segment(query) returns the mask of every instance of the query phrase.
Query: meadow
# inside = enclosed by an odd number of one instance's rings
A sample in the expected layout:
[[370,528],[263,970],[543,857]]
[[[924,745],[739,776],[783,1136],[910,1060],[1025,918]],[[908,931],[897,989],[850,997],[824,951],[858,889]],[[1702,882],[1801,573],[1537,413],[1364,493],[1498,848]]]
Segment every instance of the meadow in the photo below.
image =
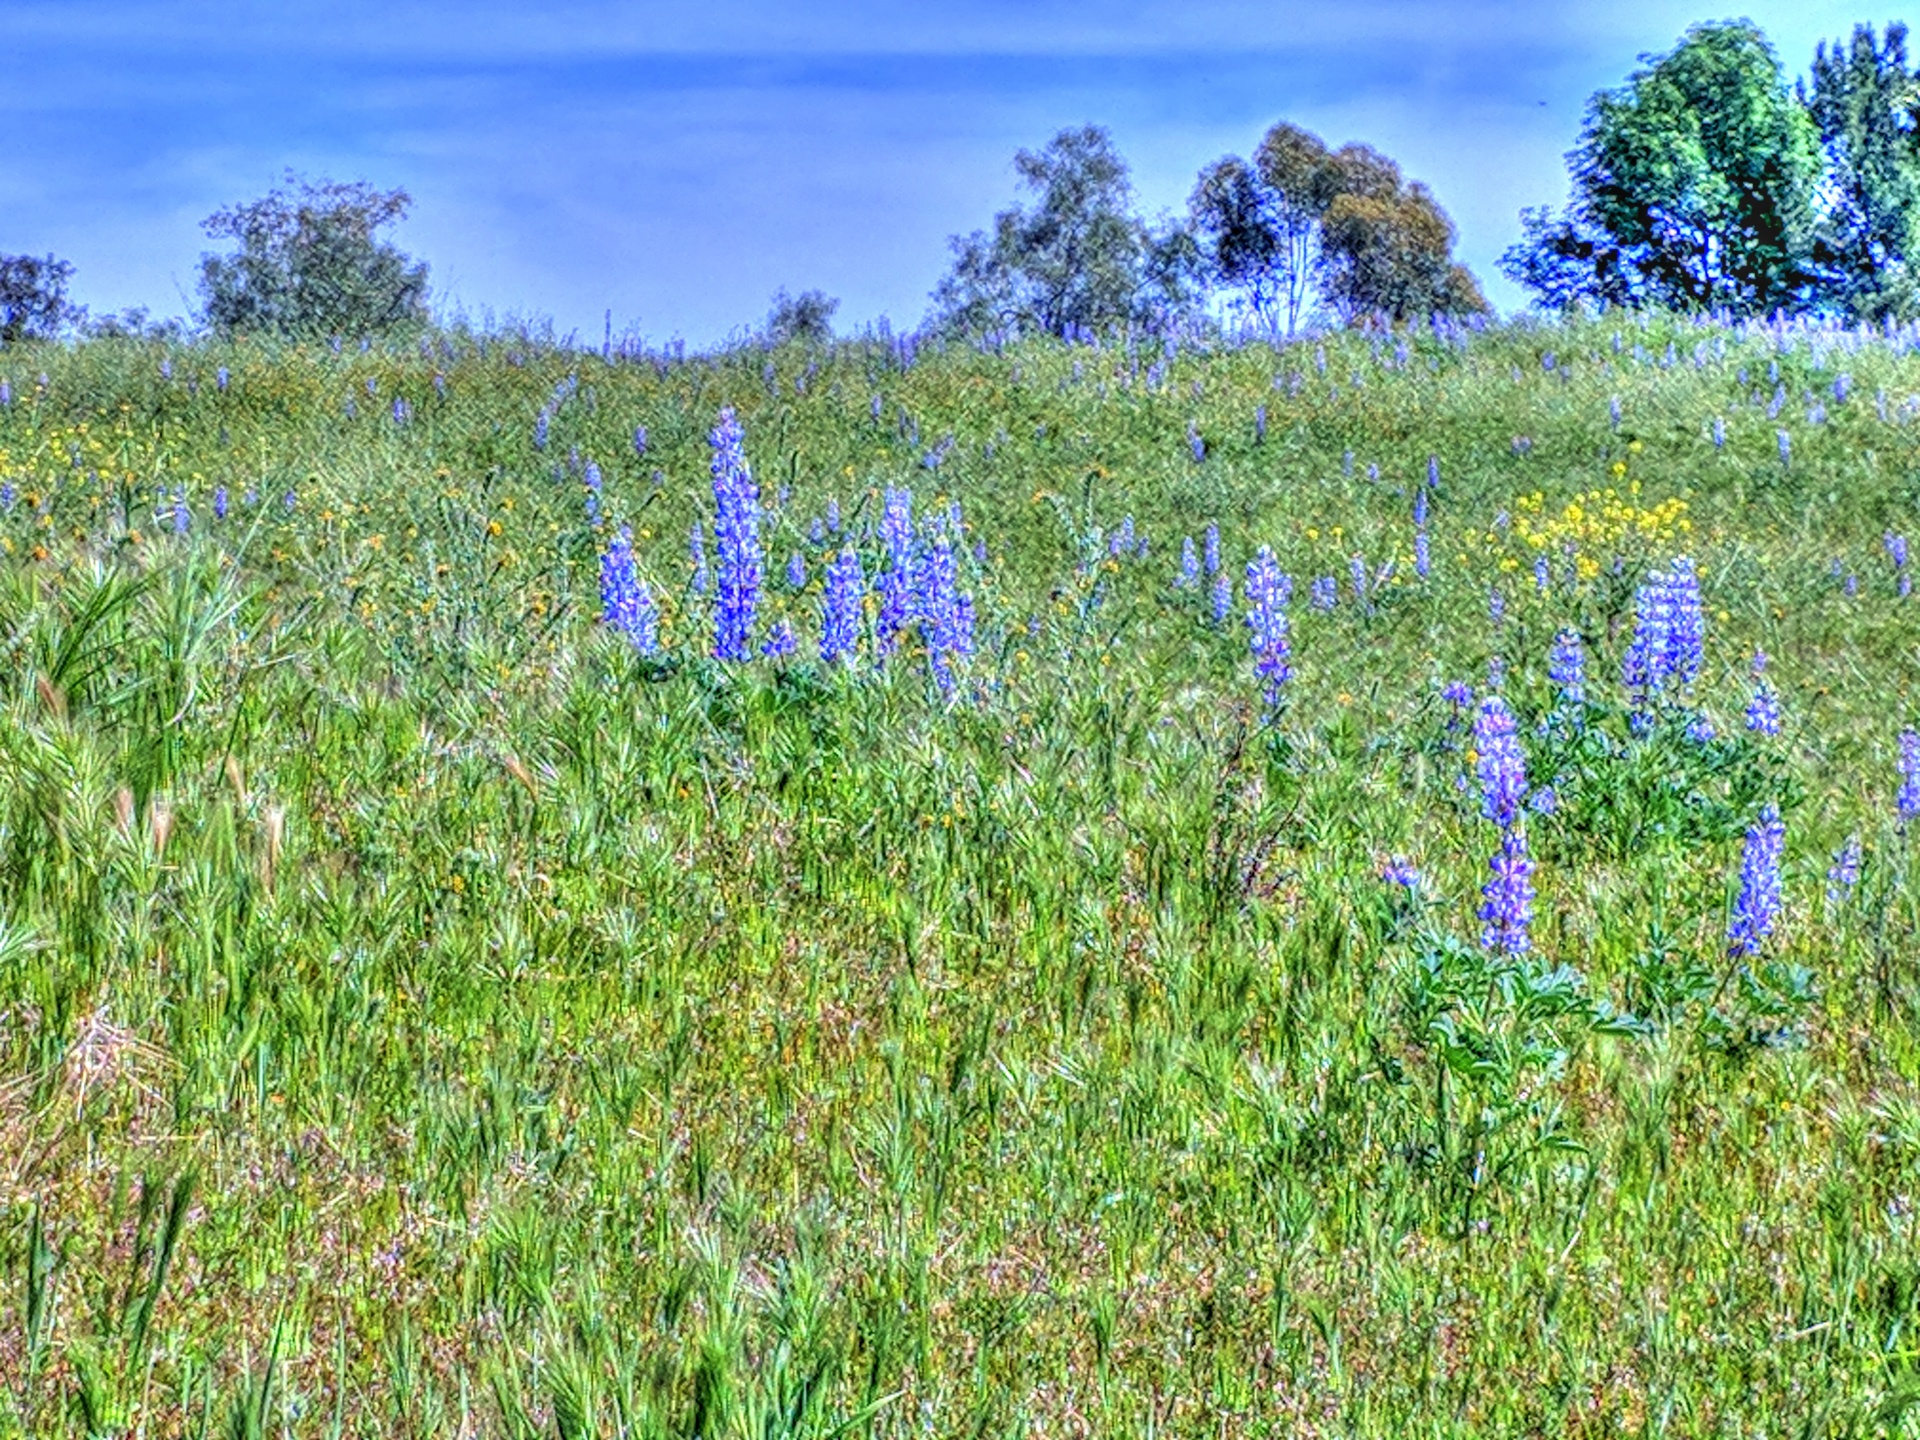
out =
[[1920,1423],[1920,958],[1909,816],[1920,811],[1907,531],[1920,529],[1920,335],[1621,317],[1258,344],[1030,341],[988,349],[889,337],[686,356],[451,332],[375,348],[98,340],[0,353],[0,1436],[1789,1436],[1911,1434]]

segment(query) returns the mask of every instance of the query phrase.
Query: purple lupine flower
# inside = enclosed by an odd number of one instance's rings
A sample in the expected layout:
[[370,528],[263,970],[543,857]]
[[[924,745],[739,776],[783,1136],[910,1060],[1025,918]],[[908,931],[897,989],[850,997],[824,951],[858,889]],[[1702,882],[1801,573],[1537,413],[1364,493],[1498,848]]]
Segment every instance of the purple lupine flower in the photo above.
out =
[[820,517],[815,517],[809,526],[808,537],[809,543],[817,547],[824,544],[826,535],[824,523]]
[[710,439],[713,455],[710,467],[716,508],[714,531],[717,569],[714,656],[718,661],[749,659],[750,637],[761,586],[761,561],[759,495],[743,450],[744,434],[732,407],[723,408]]
[[1585,704],[1585,653],[1579,634],[1570,627],[1557,632],[1549,657],[1549,678],[1557,689],[1562,704],[1577,709]]
[[1190,535],[1183,537],[1180,570],[1176,579],[1176,588],[1184,590],[1196,588],[1200,577],[1200,562],[1193,539]]
[[884,407],[882,397],[876,393],[871,396],[870,403],[870,415],[872,420],[876,422],[880,420]]
[[1488,613],[1490,622],[1496,629],[1503,625],[1506,611],[1506,598],[1502,590],[1497,585],[1490,588],[1488,599]]
[[1534,575],[1537,593],[1546,594],[1551,589],[1551,567],[1545,555],[1536,556],[1534,568]]
[[1218,523],[1210,523],[1205,533],[1204,542],[1204,556],[1206,572],[1210,575],[1218,575],[1221,569],[1220,537]]
[[944,528],[931,528],[918,558],[916,611],[927,648],[929,667],[942,692],[950,692],[955,684],[951,662],[973,653],[972,608],[969,599],[958,593],[955,567],[949,537]]
[[1380,865],[1379,877],[1383,883],[1411,891],[1417,890],[1422,882],[1418,870],[1408,858],[1394,855]]
[[1246,568],[1247,619],[1256,675],[1260,681],[1269,714],[1281,709],[1285,684],[1291,678],[1289,628],[1285,607],[1290,588],[1269,547],[1263,545]]
[[1336,608],[1338,601],[1338,583],[1332,575],[1316,577],[1310,584],[1310,601],[1314,609],[1324,612],[1331,612]]
[[216,488],[213,499],[212,505],[214,516],[217,521],[224,521],[229,512],[229,494],[228,489],[224,484]]
[[365,390],[369,398],[373,398],[377,396],[378,390],[376,377],[370,376],[365,380]]
[[1416,491],[1413,503],[1412,519],[1416,529],[1424,529],[1427,523],[1429,510],[1428,496],[1429,492],[1423,487]]
[[547,408],[542,408],[537,414],[533,434],[533,445],[538,450],[546,450],[549,440],[551,416]]
[[1524,828],[1515,823],[1502,828],[1500,842],[1490,862],[1490,878],[1482,890],[1483,902],[1478,914],[1484,923],[1481,945],[1488,950],[1509,955],[1523,955],[1531,950],[1530,925],[1535,892],[1531,880],[1533,869]]
[[1492,692],[1497,692],[1503,689],[1506,676],[1506,659],[1497,653],[1489,657],[1487,663],[1487,689]]
[[598,465],[590,461],[585,464],[583,482],[585,493],[585,512],[589,524],[597,525],[601,516],[603,492],[603,477]]
[[1418,577],[1422,579],[1428,578],[1431,566],[1429,538],[1426,530],[1417,530],[1414,539],[1414,548],[1415,570]]
[[1623,681],[1639,704],[1644,705],[1671,685],[1677,687],[1692,684],[1702,660],[1704,620],[1696,576],[1689,559],[1677,558],[1667,570],[1654,572],[1637,592],[1634,636],[1623,660]]
[[1768,737],[1777,736],[1781,726],[1781,713],[1777,695],[1766,681],[1760,680],[1756,684],[1745,713],[1746,727],[1749,731]]
[[796,591],[804,588],[807,582],[807,570],[803,557],[796,551],[791,554],[786,569],[786,581],[789,588]]
[[1437,490],[1440,480],[1440,467],[1437,455],[1430,455],[1427,465],[1427,487]]
[[1473,690],[1465,681],[1454,680],[1444,684],[1440,692],[1443,700],[1456,709],[1463,709],[1473,704]]
[[188,533],[191,521],[190,513],[185,496],[184,489],[176,489],[173,493],[171,504],[171,521],[173,530],[176,535],[184,535]]
[[12,400],[10,385],[5,379],[0,379],[0,408],[10,407]]
[[841,530],[841,513],[837,499],[831,498],[827,501],[826,516],[827,530],[834,535],[839,535]]
[[1350,558],[1350,577],[1356,600],[1364,605],[1367,598],[1369,586],[1369,574],[1367,564],[1363,556],[1356,554]]
[[1505,702],[1497,696],[1490,696],[1480,704],[1474,723],[1474,746],[1476,754],[1476,769],[1482,794],[1483,810],[1487,817],[1504,827],[1513,825],[1527,792],[1524,754],[1519,743],[1515,718]]
[[1715,417],[1712,427],[1712,440],[1716,449],[1724,449],[1726,438],[1725,422],[1723,418]]
[[1125,516],[1120,524],[1109,539],[1109,554],[1116,558],[1133,554],[1136,547],[1136,535],[1133,517],[1129,514]]
[[1207,454],[1206,444],[1195,423],[1190,420],[1187,433],[1187,439],[1192,458],[1197,463],[1204,462]]
[[221,364],[216,371],[216,389],[222,392],[228,390],[230,379],[230,373],[227,366]]
[[1790,466],[1792,457],[1792,443],[1790,434],[1787,430],[1783,429],[1777,432],[1777,440],[1780,459],[1783,466]]
[[634,428],[632,436],[632,444],[637,457],[644,457],[647,452],[649,439],[648,428],[644,425],[639,425]]
[[1833,396],[1836,403],[1845,404],[1849,397],[1852,384],[1852,378],[1850,374],[1842,372],[1835,380],[1832,389]]
[[790,655],[796,647],[796,641],[791,625],[787,619],[783,617],[775,621],[762,647],[763,656],[776,659]]
[[297,496],[294,488],[288,488],[283,495],[283,508],[290,513],[295,510],[297,503]]
[[1268,414],[1266,405],[1256,406],[1254,427],[1256,443],[1263,443],[1266,436],[1267,428]]
[[1619,398],[1616,394],[1609,399],[1609,411],[1611,428],[1617,431],[1620,427],[1622,422],[1622,406]]
[[1354,473],[1355,455],[1353,450],[1349,448],[1343,452],[1342,467],[1343,476],[1350,479]]
[[846,548],[828,564],[822,602],[822,621],[820,637],[820,659],[827,663],[853,659],[857,653],[861,605],[865,590],[865,580],[860,558],[854,549]]
[[889,488],[886,492],[879,528],[886,564],[879,577],[880,607],[878,630],[879,649],[883,655],[891,651],[900,632],[917,618],[914,611],[912,494],[910,490]]
[[1837,907],[1850,901],[1857,887],[1860,877],[1863,855],[1862,843],[1858,834],[1852,834],[1835,853],[1827,875],[1826,897],[1830,907]]
[[1211,588],[1212,619],[1216,625],[1225,623],[1233,607],[1234,595],[1232,583],[1225,570],[1215,572]]
[[1901,778],[1901,784],[1896,796],[1896,811],[1903,826],[1920,816],[1920,733],[1908,727],[1899,734],[1898,772]]
[[603,622],[629,640],[640,653],[650,655],[657,653],[657,613],[647,588],[637,574],[633,558],[631,526],[622,526],[602,555],[600,583]]
[[1748,959],[1757,955],[1774,926],[1781,902],[1780,870],[1785,830],[1777,807],[1769,802],[1746,834],[1743,848],[1739,886],[1727,931],[1729,956]]
[[438,399],[445,400],[447,385],[445,374],[436,372],[433,378],[432,383]]

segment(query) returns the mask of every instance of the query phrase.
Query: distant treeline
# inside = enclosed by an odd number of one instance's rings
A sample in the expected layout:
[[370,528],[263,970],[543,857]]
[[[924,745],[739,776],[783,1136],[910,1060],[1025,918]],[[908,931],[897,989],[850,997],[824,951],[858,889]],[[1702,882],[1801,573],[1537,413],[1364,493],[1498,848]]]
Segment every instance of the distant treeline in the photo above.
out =
[[[1649,56],[1622,86],[1593,95],[1569,167],[1572,195],[1565,208],[1523,211],[1523,238],[1501,257],[1501,270],[1548,309],[1628,307],[1745,315],[1810,314],[1879,322],[1920,316],[1920,280],[1909,257],[1920,252],[1920,72],[1909,64],[1905,26],[1857,26],[1849,42],[1819,45],[1809,76],[1793,82],[1764,34],[1748,20],[1695,25],[1667,55]],[[1330,324],[1394,324],[1487,311],[1477,279],[1453,257],[1456,229],[1433,193],[1378,150],[1356,142],[1337,147],[1283,120],[1245,156],[1226,156],[1201,170],[1184,211],[1149,220],[1137,210],[1127,165],[1103,127],[1070,128],[1013,161],[1027,195],[980,230],[951,239],[952,264],[933,292],[926,330],[976,338],[1226,327],[1279,337]],[[408,195],[359,183],[309,182],[289,174],[283,187],[210,216],[203,229],[236,249],[202,256],[197,324],[217,333],[359,338],[425,324],[428,268],[379,236],[409,208]],[[55,256],[0,255],[0,344],[78,333],[182,333],[178,321],[155,327],[142,310],[95,319],[66,301],[73,267]],[[781,292],[758,337],[775,342],[829,340],[837,301],[819,291]]]

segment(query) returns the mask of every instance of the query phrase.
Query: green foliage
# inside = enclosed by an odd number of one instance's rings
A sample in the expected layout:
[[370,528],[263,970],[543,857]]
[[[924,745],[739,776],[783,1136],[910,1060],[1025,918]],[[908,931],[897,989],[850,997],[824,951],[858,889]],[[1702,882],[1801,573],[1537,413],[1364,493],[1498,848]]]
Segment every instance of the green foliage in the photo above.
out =
[[1316,293],[1341,319],[1380,318],[1395,322],[1436,314],[1467,315],[1488,309],[1475,280],[1451,258],[1455,229],[1424,185],[1405,183],[1396,164],[1368,147],[1353,144],[1333,152],[1314,134],[1284,121],[1267,132],[1251,163],[1230,155],[1202,172],[1189,204],[1194,230],[1202,238],[1210,279],[1244,293],[1247,305],[1263,327],[1292,336]]
[[767,339],[774,344],[797,342],[819,345],[833,339],[832,318],[839,306],[839,301],[818,290],[805,291],[795,298],[782,289],[775,294],[766,324]]
[[1090,125],[1061,131],[1040,151],[1019,150],[1013,164],[1034,202],[998,213],[991,230],[952,239],[953,267],[934,292],[934,323],[944,330],[973,334],[1024,330],[1056,335],[1105,330],[1159,310],[1180,310],[1188,301],[1190,242],[1181,230],[1152,231],[1135,213],[1128,167],[1105,129]]
[[1574,192],[1572,208],[1559,222],[1536,210],[1525,217],[1526,238],[1502,260],[1506,273],[1557,306],[1578,300],[1759,316],[1794,307],[1803,289],[1814,233],[1814,190],[1820,174],[1818,138],[1812,121],[1792,95],[1774,50],[1749,21],[1695,25],[1675,49],[1632,75],[1624,86],[1592,97],[1578,147],[1569,158]]
[[66,286],[73,273],[73,265],[54,256],[0,255],[0,345],[53,338],[75,313],[66,301]]
[[427,270],[377,233],[405,216],[411,202],[404,190],[382,192],[363,182],[304,181],[289,174],[284,185],[258,199],[216,212],[202,224],[209,237],[237,241],[238,253],[202,256],[200,283],[204,320],[222,335],[270,335],[296,339],[361,338],[419,326],[426,318]]
[[1920,131],[1916,131],[1916,104],[1920,102],[1920,78],[1908,68],[1905,25],[1894,23],[1879,42],[1870,26],[1858,26],[1848,47],[1820,45],[1813,64],[1811,92],[1802,92],[1827,156],[1824,204],[1814,243],[1813,263],[1820,276],[1820,299],[1850,317],[1874,321],[1909,318],[1920,311],[1920,281],[1909,258],[1920,243]]

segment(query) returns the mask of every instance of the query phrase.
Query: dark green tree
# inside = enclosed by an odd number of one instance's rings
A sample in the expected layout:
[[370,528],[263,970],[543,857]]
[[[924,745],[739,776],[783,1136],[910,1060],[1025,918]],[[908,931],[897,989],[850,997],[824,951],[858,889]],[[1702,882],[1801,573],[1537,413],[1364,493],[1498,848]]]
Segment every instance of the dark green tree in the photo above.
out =
[[59,333],[61,327],[78,316],[66,301],[66,286],[73,273],[73,265],[54,256],[0,255],[0,343],[9,344],[32,339],[50,339]]
[[1575,197],[1568,213],[1556,222],[1536,211],[1526,217],[1527,237],[1502,259],[1503,271],[1553,304],[1582,300],[1753,315],[1795,306],[1804,292],[1814,237],[1814,194],[1820,171],[1819,146],[1812,121],[1789,88],[1777,57],[1763,34],[1748,21],[1694,26],[1672,52],[1652,59],[1622,87],[1592,97],[1578,148],[1569,157]]
[[206,323],[221,333],[270,333],[292,338],[363,337],[415,326],[425,322],[428,269],[377,234],[406,215],[411,202],[405,190],[380,191],[362,182],[309,182],[288,174],[285,184],[259,199],[216,212],[202,224],[208,236],[238,242],[237,254],[203,256],[200,284]]
[[1890,24],[1881,43],[1870,26],[1856,26],[1849,46],[1820,44],[1812,69],[1810,93],[1804,86],[1801,94],[1817,128],[1827,163],[1813,252],[1818,301],[1856,319],[1906,318],[1920,309],[1920,286],[1910,261],[1920,243],[1920,134],[1916,133],[1916,105],[1920,103],[1920,79],[1908,67],[1906,26]]
[[833,339],[832,319],[839,307],[839,300],[819,290],[810,290],[793,297],[783,288],[775,293],[766,324],[766,338],[775,345],[795,341],[813,344],[825,344]]
[[934,291],[935,321],[944,328],[975,333],[1016,327],[1060,334],[1082,329],[1099,330],[1152,317],[1158,312],[1191,304],[1192,242],[1177,226],[1151,230],[1135,212],[1128,168],[1105,129],[1092,125],[1061,131],[1041,151],[1018,151],[1014,165],[1032,200],[997,214],[992,229],[950,240],[954,266]]

